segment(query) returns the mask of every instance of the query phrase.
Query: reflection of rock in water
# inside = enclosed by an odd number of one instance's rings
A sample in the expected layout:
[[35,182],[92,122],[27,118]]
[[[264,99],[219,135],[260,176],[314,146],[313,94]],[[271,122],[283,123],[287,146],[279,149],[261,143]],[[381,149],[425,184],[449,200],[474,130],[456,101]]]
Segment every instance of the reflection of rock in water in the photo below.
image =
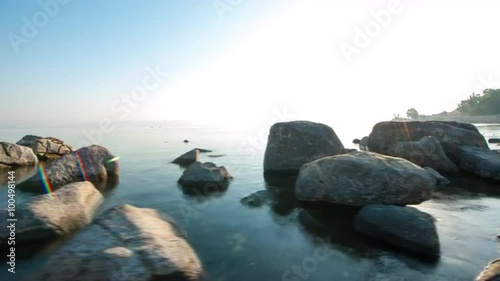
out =
[[15,173],[15,182],[18,183],[33,174],[36,173],[37,166],[35,165],[33,166],[12,167],[8,168],[2,169],[0,169],[0,185],[7,185],[9,180],[8,177],[8,172],[10,171],[14,171]]
[[322,203],[308,203],[306,209],[299,210],[298,220],[301,225],[304,232],[314,237],[318,237],[323,239],[328,238],[329,242],[335,244],[337,248],[350,253],[354,251],[358,255],[362,256],[371,251],[363,238],[354,231],[353,224],[354,217],[358,209],[353,207]]
[[278,176],[266,175],[265,177],[267,190],[271,193],[271,200],[270,205],[272,210],[274,214],[281,216],[285,216],[289,215],[293,212],[296,207],[298,203],[295,196],[295,182],[296,176]]

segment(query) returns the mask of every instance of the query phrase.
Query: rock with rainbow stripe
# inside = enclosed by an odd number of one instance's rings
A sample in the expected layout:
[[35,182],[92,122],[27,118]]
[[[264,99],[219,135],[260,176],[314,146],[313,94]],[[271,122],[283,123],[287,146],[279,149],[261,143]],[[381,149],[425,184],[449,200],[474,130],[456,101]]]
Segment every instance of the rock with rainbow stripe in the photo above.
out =
[[[77,230],[90,223],[97,209],[103,201],[103,195],[89,182],[78,182],[67,185],[52,193],[39,195],[31,197],[17,206],[15,214],[16,221],[14,225],[16,235],[15,240],[16,244],[48,240],[70,233]],[[9,240],[11,229],[3,226],[0,230],[0,246],[7,246]],[[0,219],[7,222],[10,213],[7,207],[7,200],[0,201]]]
[[51,160],[46,163],[40,163],[36,174],[17,185],[21,190],[31,192],[42,192],[49,193],[54,191],[65,185],[75,182],[86,181],[92,182],[97,188],[101,189],[116,182],[119,170],[118,157],[116,157],[107,149],[99,145],[93,145],[81,148],[71,153],[56,159]]

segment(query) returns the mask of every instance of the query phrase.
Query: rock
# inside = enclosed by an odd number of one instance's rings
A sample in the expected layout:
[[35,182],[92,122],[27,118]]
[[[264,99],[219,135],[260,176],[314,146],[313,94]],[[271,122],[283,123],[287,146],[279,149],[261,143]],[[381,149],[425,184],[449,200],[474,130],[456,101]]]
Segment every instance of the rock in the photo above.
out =
[[109,210],[100,216],[90,225],[84,229],[71,240],[58,249],[50,257],[39,273],[36,280],[45,281],[102,280],[138,281],[161,280],[183,280],[188,281],[203,280],[203,268],[195,252],[186,241],[176,223],[152,209],[139,208],[128,205],[121,205]]
[[391,156],[404,158],[422,167],[430,167],[436,170],[443,172],[455,173],[458,172],[458,168],[446,155],[441,145],[437,139],[431,136],[427,136],[417,141],[412,141],[398,142],[392,145],[388,150],[386,154]]
[[[37,241],[47,240],[70,233],[81,228],[91,222],[95,212],[102,202],[104,198],[91,182],[79,182],[67,185],[52,193],[31,197],[17,206],[15,214],[17,219],[16,226],[16,244]],[[0,243],[5,245],[9,234],[9,229],[4,227],[0,229]],[[2,206],[0,213],[1,221],[6,221],[8,217],[7,206]]]
[[214,151],[206,149],[199,148],[195,148],[201,153],[210,153]]
[[34,152],[37,157],[41,160],[45,160],[59,157],[70,153],[76,150],[73,147],[67,144],[63,141],[59,139],[51,137],[43,138],[38,136],[30,135],[26,135],[19,141],[16,144],[30,147]]
[[36,165],[38,161],[37,158],[31,149],[23,146],[6,142],[0,142],[0,167],[5,168],[15,166],[25,166]]
[[397,205],[418,204],[431,198],[436,182],[435,178],[422,168],[404,159],[386,156],[368,152],[351,152],[353,153],[326,157],[307,164],[302,167],[297,178],[295,191],[298,199],[304,201],[318,201],[348,205],[361,206],[372,204],[393,204]]
[[356,138],[351,142],[354,144],[360,144],[360,139]]
[[347,148],[345,149],[347,154],[348,153],[359,151],[357,149],[353,149]]
[[201,193],[205,194],[210,193],[214,193],[226,190],[232,177],[224,166],[219,167],[215,164],[211,162],[202,163],[198,162],[195,162],[186,169],[178,181],[180,185],[182,185],[185,191],[191,191],[195,193]]
[[500,143],[500,138],[492,138],[488,140],[488,143],[492,143],[496,144]]
[[486,148],[475,147],[469,146],[462,146],[458,148],[457,159],[457,164],[460,169],[466,171],[470,172],[485,178],[491,179],[500,180],[500,154]]
[[451,182],[448,179],[443,176],[437,171],[432,168],[428,167],[424,167],[425,170],[432,176],[436,179],[437,183],[437,185],[442,185],[440,186],[447,185]]
[[440,253],[439,239],[434,221],[430,215],[412,207],[406,207],[386,205],[370,205],[362,208],[359,212],[354,221],[355,230],[364,235],[394,247],[423,256],[438,257]]
[[187,140],[182,141],[185,143],[186,143],[190,142]]
[[37,174],[18,184],[19,188],[25,191],[34,192],[42,192],[48,188],[52,190],[56,190],[61,187],[70,183],[82,181],[91,181],[96,187],[100,188],[106,185],[106,181],[113,177],[117,177],[119,169],[119,165],[116,157],[111,154],[106,148],[98,145],[91,145],[80,149],[72,153],[53,160],[42,166],[42,164],[38,170]]
[[397,143],[403,141],[418,141],[424,137],[429,136],[435,137],[440,143],[449,159],[454,162],[458,147],[465,145],[488,148],[485,138],[481,135],[473,125],[469,124],[454,122],[447,122],[425,121],[426,122],[415,121],[401,122],[393,121],[381,122],[375,125],[369,137],[369,142],[368,146],[370,151],[378,153],[385,154],[390,151],[392,146]]
[[270,195],[268,190],[260,190],[246,197],[242,198],[240,202],[244,205],[248,206],[249,207],[260,207],[271,202],[271,200]]
[[488,265],[480,274],[475,280],[476,281],[500,281],[500,259],[497,259],[497,260],[490,262]]
[[188,165],[193,163],[197,161],[199,161],[199,155],[200,153],[198,149],[194,149],[185,153],[174,160],[173,159],[173,163],[179,164],[182,165]]
[[264,171],[267,173],[297,173],[303,164],[325,157],[345,153],[344,147],[338,138],[333,129],[326,125],[307,121],[294,121],[277,123],[271,127],[264,158]]
[[366,136],[364,137],[360,140],[360,145],[359,143],[360,150],[367,151],[368,151],[368,149],[369,137]]

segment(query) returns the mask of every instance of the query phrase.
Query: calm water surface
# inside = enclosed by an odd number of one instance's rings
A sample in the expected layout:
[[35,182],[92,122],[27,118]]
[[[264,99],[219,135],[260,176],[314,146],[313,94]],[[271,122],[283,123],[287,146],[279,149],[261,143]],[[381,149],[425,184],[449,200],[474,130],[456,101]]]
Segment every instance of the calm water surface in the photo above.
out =
[[[177,220],[187,233],[187,239],[198,254],[212,280],[295,280],[472,280],[488,262],[500,256],[495,235],[500,232],[500,187],[493,183],[473,178],[452,179],[452,184],[437,191],[433,199],[416,207],[435,216],[441,243],[442,258],[435,262],[427,262],[399,253],[390,252],[357,236],[351,229],[351,220],[354,212],[347,208],[324,206],[304,206],[297,203],[293,193],[294,178],[264,178],[262,164],[265,147],[265,133],[267,128],[249,131],[207,128],[173,128],[148,126],[125,128],[104,136],[102,144],[120,159],[120,183],[107,194],[107,199],[100,209],[100,213],[116,205],[127,203],[137,206],[159,209]],[[226,192],[210,196],[198,197],[184,194],[176,183],[184,169],[169,162],[179,155],[195,147],[210,149],[214,152],[200,155],[202,162],[211,161],[227,167],[235,178]],[[31,280],[30,276],[46,261],[47,255],[65,239],[61,239],[48,245],[41,245],[39,249],[31,249],[18,259],[15,276],[7,272],[7,265],[0,266],[0,280]],[[2,129],[0,133],[0,140],[15,142],[26,134],[58,137],[70,143],[79,143],[82,139],[81,129]],[[260,190],[271,190],[274,195],[271,203],[262,207],[250,208],[241,204],[240,199]],[[351,130],[336,131],[346,147],[355,147],[351,144],[352,138],[367,135],[369,130]],[[500,136],[500,125],[479,125],[478,127],[486,137]],[[311,263],[315,251],[331,249],[328,259]],[[31,174],[31,169],[19,169],[17,178]],[[0,199],[4,201],[6,189],[4,184],[0,189]],[[317,221],[325,221],[329,228],[318,226]],[[17,200],[22,201],[29,194],[18,194]],[[302,271],[298,276],[293,270],[298,267]],[[191,141],[183,144],[184,138]]]

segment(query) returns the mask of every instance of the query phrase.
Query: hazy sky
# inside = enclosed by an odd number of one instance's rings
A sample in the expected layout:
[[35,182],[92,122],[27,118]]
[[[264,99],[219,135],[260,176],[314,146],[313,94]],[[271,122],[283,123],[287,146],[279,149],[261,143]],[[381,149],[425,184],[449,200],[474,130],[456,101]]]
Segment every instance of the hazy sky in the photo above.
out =
[[0,125],[12,124],[65,123],[131,120],[177,120],[182,119],[200,122],[243,124],[251,122],[270,122],[285,114],[295,118],[330,123],[357,124],[391,118],[394,113],[404,114],[408,108],[414,107],[421,113],[428,114],[454,110],[457,103],[475,91],[490,87],[500,87],[500,41],[498,37],[499,1],[385,1],[273,1],[227,0],[205,1],[146,1],[58,0],[29,1],[7,0],[0,3],[1,64],[0,83],[0,111],[5,115]]

